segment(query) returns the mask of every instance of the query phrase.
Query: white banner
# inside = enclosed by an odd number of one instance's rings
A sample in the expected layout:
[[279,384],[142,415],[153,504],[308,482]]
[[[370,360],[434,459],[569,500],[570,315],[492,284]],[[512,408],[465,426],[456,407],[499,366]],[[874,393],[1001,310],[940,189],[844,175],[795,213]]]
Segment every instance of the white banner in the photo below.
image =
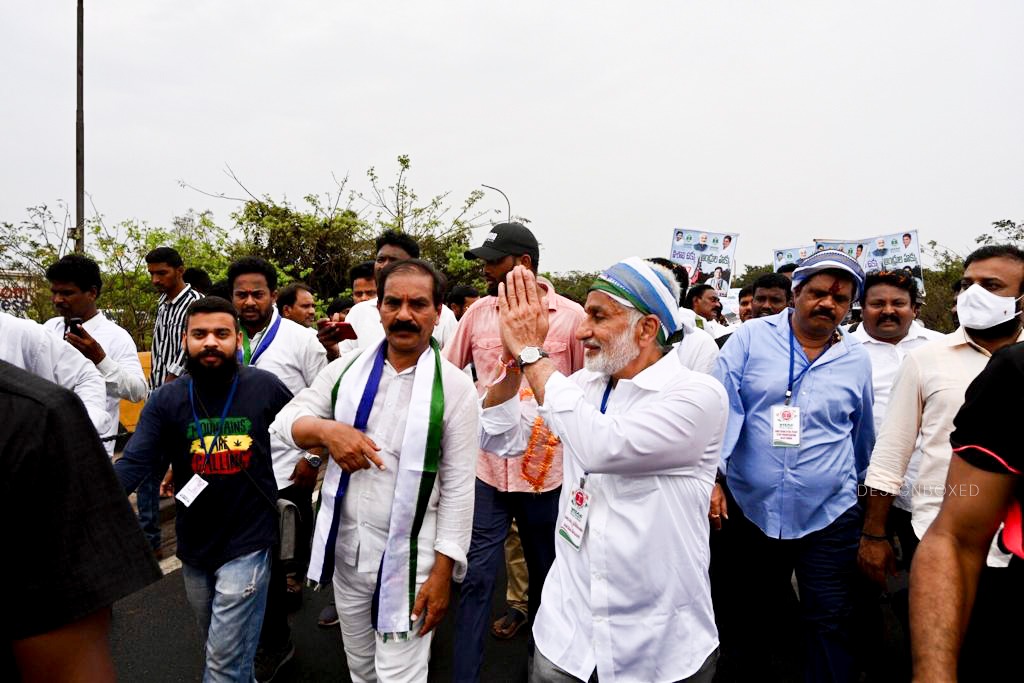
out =
[[703,230],[673,229],[669,259],[685,267],[690,276],[690,284],[709,284],[722,296],[727,295],[735,266],[735,252],[738,235],[734,233],[707,232]]

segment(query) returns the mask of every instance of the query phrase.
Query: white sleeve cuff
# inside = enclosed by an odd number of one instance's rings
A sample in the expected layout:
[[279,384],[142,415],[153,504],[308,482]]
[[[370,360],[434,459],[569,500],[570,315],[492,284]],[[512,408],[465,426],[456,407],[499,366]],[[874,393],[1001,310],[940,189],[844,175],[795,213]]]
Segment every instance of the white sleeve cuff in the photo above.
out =
[[117,362],[112,359],[108,353],[100,363],[96,366],[101,375],[106,379],[111,377],[116,374],[120,367]]
[[[482,409],[480,421],[481,429],[487,434],[494,436],[501,435],[519,426],[520,414],[519,397],[516,393],[508,400],[500,404]],[[480,398],[482,407],[485,398]]]
[[445,555],[453,560],[454,564],[452,578],[457,583],[461,583],[465,577],[467,572],[468,563],[466,550],[460,547],[456,543],[441,539],[437,539],[434,546],[435,551]]

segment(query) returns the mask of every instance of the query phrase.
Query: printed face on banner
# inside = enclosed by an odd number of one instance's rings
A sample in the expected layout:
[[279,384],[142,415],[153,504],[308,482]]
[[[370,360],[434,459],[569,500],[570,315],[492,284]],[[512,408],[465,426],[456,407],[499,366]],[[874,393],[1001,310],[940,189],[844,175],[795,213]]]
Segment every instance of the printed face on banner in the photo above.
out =
[[723,297],[728,292],[735,265],[735,250],[738,237],[737,233],[718,233],[699,230],[674,229],[669,256],[671,260],[684,266],[690,275],[690,284],[709,284]]
[[776,249],[774,253],[774,260],[773,262],[774,270],[777,271],[782,267],[789,264],[799,265],[801,261],[815,252],[817,246],[813,245],[794,247],[782,249]]

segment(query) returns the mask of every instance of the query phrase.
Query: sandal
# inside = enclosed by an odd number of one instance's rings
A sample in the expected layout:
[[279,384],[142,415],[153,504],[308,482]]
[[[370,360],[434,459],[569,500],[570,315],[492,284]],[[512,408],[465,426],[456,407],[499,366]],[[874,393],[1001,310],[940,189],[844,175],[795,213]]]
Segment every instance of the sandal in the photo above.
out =
[[504,616],[493,623],[491,631],[493,636],[500,639],[512,639],[520,629],[527,621],[527,615],[516,609],[510,607]]

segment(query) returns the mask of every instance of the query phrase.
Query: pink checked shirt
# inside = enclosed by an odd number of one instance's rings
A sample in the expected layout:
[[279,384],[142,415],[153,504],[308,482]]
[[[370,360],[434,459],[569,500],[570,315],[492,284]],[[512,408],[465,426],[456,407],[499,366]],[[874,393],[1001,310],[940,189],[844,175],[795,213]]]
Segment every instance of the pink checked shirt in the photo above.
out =
[[[498,299],[491,295],[474,303],[460,320],[456,333],[443,350],[446,358],[460,369],[472,362],[476,368],[478,393],[481,397],[500,374],[499,365],[503,351],[499,328]],[[583,367],[583,346],[575,337],[576,329],[586,315],[579,304],[556,293],[552,284],[544,278],[538,277],[538,281],[547,292],[543,299],[547,304],[549,312],[549,330],[543,347],[559,371],[567,376]],[[534,486],[523,477],[522,470],[524,457],[502,458],[482,449],[476,467],[476,477],[501,491],[516,492],[534,492]],[[555,448],[553,463],[538,491],[547,491],[556,488],[562,484],[562,447],[559,443]],[[530,463],[531,473],[536,473],[544,458],[544,446],[540,444]],[[536,414],[536,404],[532,398],[525,398],[533,404],[530,414]],[[523,388],[529,388],[524,377]],[[529,396],[529,392],[521,392],[521,396]]]

